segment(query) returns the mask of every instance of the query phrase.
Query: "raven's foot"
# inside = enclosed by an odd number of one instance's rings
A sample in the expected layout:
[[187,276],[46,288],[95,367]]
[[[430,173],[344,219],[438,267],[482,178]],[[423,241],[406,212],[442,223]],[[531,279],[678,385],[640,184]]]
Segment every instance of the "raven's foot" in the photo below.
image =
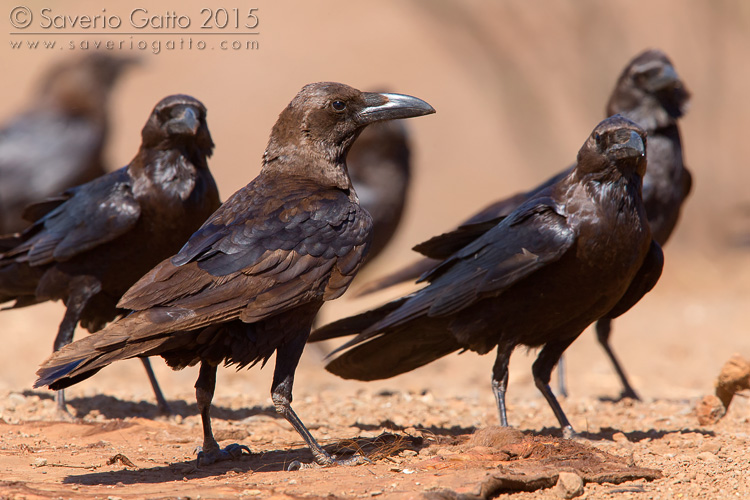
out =
[[586,435],[579,433],[575,431],[571,428],[567,429],[563,429],[563,438],[568,439],[572,441],[580,444],[593,445],[591,438]]
[[63,422],[67,422],[74,423],[80,420],[72,414],[65,408],[57,408],[56,410],[55,417],[56,421]]
[[580,437],[580,435],[574,431],[574,429],[569,425],[568,425],[562,428],[562,434],[564,439],[576,439]]
[[343,466],[354,466],[373,462],[362,455],[355,455],[347,459],[340,460],[328,455],[325,456],[319,457],[315,462],[308,464],[304,464],[297,460],[291,462],[287,468],[287,471],[294,471],[298,470],[322,467]]
[[238,460],[244,455],[250,455],[251,451],[247,446],[234,443],[229,445],[223,449],[218,447],[213,448],[208,450],[198,449],[198,453],[196,462],[196,466],[199,467],[202,465],[209,465],[219,461],[234,460]]
[[638,395],[633,389],[628,387],[628,388],[623,389],[620,395],[620,400],[627,399],[631,399],[635,401],[641,401],[641,399]]
[[56,395],[56,420],[59,421],[70,422],[74,422],[78,420],[73,414],[71,414],[67,407],[64,390],[59,390]]
[[162,401],[157,401],[157,407],[158,415],[164,417],[169,417],[173,416],[173,412],[169,404],[164,400]]

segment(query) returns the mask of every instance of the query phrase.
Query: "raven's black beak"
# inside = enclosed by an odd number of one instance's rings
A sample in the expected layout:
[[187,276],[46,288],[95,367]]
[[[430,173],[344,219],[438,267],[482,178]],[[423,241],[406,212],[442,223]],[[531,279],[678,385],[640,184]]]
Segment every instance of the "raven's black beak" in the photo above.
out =
[[186,106],[174,111],[174,117],[168,121],[166,129],[169,134],[178,135],[195,135],[200,127],[200,121],[197,112],[192,107]]
[[608,155],[616,159],[630,158],[645,157],[646,151],[645,145],[641,137],[636,131],[630,130],[619,130],[614,135],[614,143],[610,144],[608,151]]
[[365,99],[366,107],[360,111],[358,115],[360,123],[364,125],[379,121],[415,117],[435,113],[435,109],[426,102],[418,98],[406,95],[390,93],[369,93],[364,93]]
[[648,83],[651,92],[657,92],[661,90],[672,88],[682,85],[680,79],[675,69],[670,65],[666,65],[662,69],[658,77],[651,79]]

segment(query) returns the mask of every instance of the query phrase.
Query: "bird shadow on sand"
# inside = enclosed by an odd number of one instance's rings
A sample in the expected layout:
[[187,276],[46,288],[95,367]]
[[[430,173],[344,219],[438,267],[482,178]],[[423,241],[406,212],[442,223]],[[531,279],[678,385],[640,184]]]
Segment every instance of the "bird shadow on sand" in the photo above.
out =
[[634,400],[623,394],[616,396],[601,396],[597,398],[600,402],[607,403],[617,404],[622,403],[627,403]]
[[[597,432],[579,432],[578,437],[584,440],[595,441],[614,441],[615,434],[623,434],[629,442],[638,442],[646,439],[655,440],[663,438],[670,434],[682,434],[680,435],[695,433],[708,437],[715,437],[715,432],[710,430],[685,428],[676,430],[653,429],[629,431],[627,432],[617,429],[609,427],[603,427]],[[561,437],[561,430],[557,427],[546,427],[539,431],[524,431],[524,434],[542,436],[548,436]]]
[[[206,466],[196,467],[196,460],[184,461],[162,466],[139,468],[134,464],[126,469],[114,471],[105,471],[67,476],[63,482],[67,484],[93,485],[138,484],[148,484],[168,482],[186,478],[189,480],[233,474],[288,471],[289,465],[296,461],[302,463],[304,467],[316,468],[312,454],[308,448],[300,445],[292,445],[297,447],[286,450],[266,451],[244,455],[236,460],[220,462]],[[397,455],[405,450],[419,450],[423,445],[423,440],[418,437],[401,435],[385,432],[376,437],[336,440],[324,446],[327,452],[339,459],[344,459],[358,453],[374,461]]]
[[[406,427],[396,424],[390,420],[385,420],[376,425],[357,423],[352,425],[364,431],[383,429],[395,432],[402,432],[408,435],[414,432],[425,438],[425,442],[430,441],[437,441],[445,444],[456,440],[460,441],[480,430],[481,428],[453,426],[448,428],[435,426],[427,427],[414,426]],[[578,432],[578,438],[585,441],[615,441],[614,436],[619,433],[623,434],[629,442],[639,442],[646,439],[657,440],[671,434],[678,434],[682,435],[694,433],[709,437],[715,437],[715,432],[710,430],[685,428],[677,430],[651,429],[630,431],[626,432],[619,429],[608,427],[603,427],[597,432]],[[545,427],[540,430],[520,430],[524,435],[533,436],[553,437],[560,438],[562,434],[559,427]]]
[[420,434],[425,435],[431,434],[436,436],[445,437],[455,437],[473,433],[478,429],[475,427],[464,427],[458,426],[444,427],[432,426],[426,427],[417,425],[411,426],[405,426],[397,424],[390,419],[386,419],[377,424],[367,424],[356,422],[352,426],[364,431],[376,431],[382,429],[386,429],[390,431],[401,432],[405,432],[408,434],[410,430],[415,431]]
[[143,484],[164,483],[182,479],[198,479],[222,476],[228,474],[242,474],[260,472],[274,472],[285,471],[291,463],[296,460],[304,464],[313,462],[313,455],[306,446],[288,450],[278,450],[244,455],[239,459],[227,461],[196,467],[196,460],[177,462],[168,465],[139,468],[128,468],[114,471],[110,470],[71,475],[62,480],[66,484],[92,485]]
[[[108,419],[119,419],[131,417],[137,417],[151,419],[166,418],[170,417],[161,414],[156,404],[146,401],[134,401],[122,400],[112,396],[99,394],[91,397],[81,397],[69,399],[65,402],[75,410],[75,415],[83,417],[93,412],[97,412]],[[261,415],[284,420],[272,406],[264,406],[256,405],[251,407],[236,409],[221,406],[214,403],[211,409],[211,416],[215,418],[232,421],[240,421],[250,417]],[[172,411],[172,416],[190,417],[200,414],[196,403],[189,403],[184,400],[173,400],[168,402]],[[54,393],[27,390],[22,393],[25,397],[36,396],[44,400],[54,399]]]

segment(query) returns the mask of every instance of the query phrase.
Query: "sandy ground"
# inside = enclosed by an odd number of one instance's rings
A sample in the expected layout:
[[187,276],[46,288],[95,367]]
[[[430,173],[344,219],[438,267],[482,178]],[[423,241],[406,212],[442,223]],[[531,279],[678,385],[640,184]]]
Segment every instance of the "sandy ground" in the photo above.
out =
[[[391,449],[392,455],[361,466],[286,472],[284,468],[295,459],[308,464],[312,458],[294,430],[275,414],[268,395],[271,370],[220,370],[213,424],[220,444],[242,443],[254,452],[238,461],[194,468],[195,448],[201,444],[201,426],[192,391],[196,370],[172,372],[156,359],[157,374],[176,414],[170,418],[158,417],[145,375],[136,361],[118,363],[68,391],[70,410],[83,420],[74,423],[55,420],[54,402],[50,392],[29,390],[36,361],[46,355],[48,347],[28,340],[31,325],[51,331],[62,308],[52,305],[4,313],[7,339],[1,364],[5,383],[0,398],[0,495],[12,498],[176,498],[365,497],[408,498],[448,491],[476,494],[487,479],[515,462],[461,445],[470,433],[498,424],[489,382],[492,356],[453,355],[413,373],[371,384],[342,381],[323,371],[320,351],[309,347],[297,372],[294,407],[319,440],[336,448],[356,442],[375,457]],[[697,260],[670,262],[661,285],[635,310],[615,323],[614,344],[644,402],[615,401],[619,388],[607,362],[589,330],[568,350],[571,395],[561,403],[587,445],[621,458],[632,466],[659,470],[663,477],[652,481],[636,480],[617,485],[586,483],[584,498],[606,498],[627,492],[627,498],[745,498],[750,495],[748,446],[750,442],[750,401],[741,395],[735,398],[725,419],[713,426],[699,426],[693,409],[702,395],[713,393],[713,383],[723,363],[735,352],[750,353],[750,340],[743,330],[748,321],[748,287],[726,288],[726,277],[746,256],[725,259],[712,273],[690,273]],[[517,351],[510,366],[509,419],[527,437],[553,438],[559,435],[553,415],[533,385],[530,370],[534,352]],[[516,495],[520,498],[556,498],[554,488]],[[365,304],[341,299],[352,313]],[[130,461],[107,463],[119,455]],[[734,278],[748,284],[747,275]],[[515,463],[528,466],[529,458]]]
[[[659,470],[661,479],[585,485],[584,498],[750,498],[748,446],[750,402],[739,396],[719,425],[701,427],[694,414],[695,402],[710,392],[722,364],[736,352],[750,357],[750,252],[734,243],[748,240],[750,203],[747,131],[750,127],[750,11],[745,0],[701,1],[518,2],[383,1],[375,9],[358,2],[262,1],[239,8],[260,7],[259,51],[138,51],[145,64],[124,79],[113,97],[112,139],[107,151],[112,167],[125,164],[135,153],[141,128],[153,104],[166,94],[185,91],[205,101],[217,150],[211,165],[224,199],[256,175],[268,133],[279,111],[304,83],[336,79],[364,89],[386,86],[427,99],[439,113],[410,122],[415,149],[415,181],[404,225],[389,250],[369,272],[370,278],[410,261],[410,246],[447,228],[490,201],[535,184],[571,162],[579,146],[599,119],[615,78],[628,59],[647,46],[667,51],[694,96],[683,130],[686,158],[697,182],[681,224],[666,251],[666,267],[660,284],[637,308],[615,323],[613,343],[644,402],[613,402],[620,389],[608,363],[589,330],[568,350],[570,397],[561,401],[588,452],[607,453],[605,463]],[[311,457],[289,425],[274,414],[268,393],[272,370],[219,371],[214,425],[222,445],[239,441],[254,452],[238,461],[195,469],[193,463],[201,432],[192,387],[197,375],[195,368],[173,373],[157,358],[154,367],[176,415],[167,419],[157,417],[148,383],[137,361],[118,363],[69,391],[69,406],[80,422],[56,422],[51,393],[30,391],[37,365],[47,356],[63,310],[59,303],[0,313],[0,498],[133,498],[408,497],[487,493],[488,478],[535,461],[535,455],[504,453],[508,443],[471,447],[468,435],[498,423],[489,384],[492,356],[454,355],[399,378],[368,384],[341,381],[322,370],[321,351],[308,348],[297,372],[294,407],[320,441],[334,447],[357,444],[374,462],[351,468],[284,470],[293,459],[308,463]],[[556,422],[530,377],[535,352],[518,351],[511,362],[509,414],[511,425],[524,432],[520,444],[558,449]],[[0,81],[0,116],[9,117],[32,98],[32,84],[48,64],[81,50],[10,50],[6,44],[0,51],[5,75]],[[353,313],[409,290],[407,286],[366,299],[342,298],[324,309],[327,320]],[[52,7],[65,14],[98,13],[102,2],[72,1]],[[192,0],[169,6],[200,20],[201,3]],[[515,494],[513,498],[556,498],[554,488]],[[107,3],[108,12],[125,16],[138,2]],[[87,36],[56,35],[77,45]]]

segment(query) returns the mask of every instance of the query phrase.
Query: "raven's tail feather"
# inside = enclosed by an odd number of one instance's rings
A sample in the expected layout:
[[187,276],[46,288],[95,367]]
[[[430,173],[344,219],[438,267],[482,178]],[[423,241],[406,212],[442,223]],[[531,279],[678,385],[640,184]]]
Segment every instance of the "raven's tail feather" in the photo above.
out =
[[362,332],[382,319],[402,305],[408,296],[400,299],[390,302],[376,309],[372,310],[353,316],[344,318],[317,329],[309,336],[308,343],[312,343],[355,334]]
[[190,335],[176,335],[172,332],[156,330],[152,332],[145,333],[155,327],[146,317],[144,313],[136,312],[110,325],[104,330],[83,338],[65,346],[47,359],[37,371],[38,378],[33,387],[47,386],[55,390],[65,388],[91,376],[114,361],[136,357],[156,355],[164,351],[167,345],[172,349],[183,341],[190,342]]
[[325,366],[328,371],[343,378],[368,381],[389,378],[419,367],[462,348],[451,331],[447,329],[444,321],[437,319],[414,326],[408,322],[376,331],[367,331],[404,304],[411,297],[407,296],[388,303],[376,309],[354,316],[342,319],[316,330],[310,337],[309,343],[357,334],[361,334],[332,352],[329,356],[344,351]]
[[462,348],[452,333],[444,327],[436,324],[411,326],[407,324],[363,341],[332,360],[326,366],[326,370],[342,378],[366,381],[385,379],[404,373],[427,364]]

